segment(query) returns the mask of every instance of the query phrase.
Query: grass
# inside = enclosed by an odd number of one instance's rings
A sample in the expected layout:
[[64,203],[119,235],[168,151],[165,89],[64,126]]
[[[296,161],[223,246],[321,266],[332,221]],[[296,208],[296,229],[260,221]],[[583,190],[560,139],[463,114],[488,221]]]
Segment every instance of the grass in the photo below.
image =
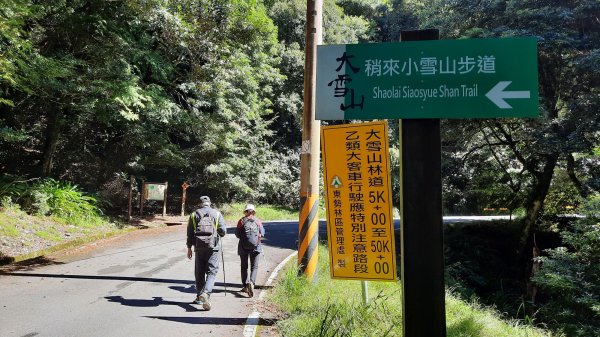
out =
[[50,227],[45,230],[36,231],[35,234],[39,237],[43,239],[52,241],[56,242],[60,242],[64,240],[63,239],[60,233],[54,228]]
[[15,205],[0,207],[0,236],[11,241],[21,242],[24,247],[35,247],[34,241],[45,240],[49,245],[39,250],[27,252],[28,248],[23,254],[16,256],[6,256],[6,252],[0,252],[0,265],[15,262],[19,262],[62,250],[71,248],[107,237],[134,230],[134,228],[121,229],[118,224],[110,223],[105,219],[99,223],[100,216],[91,224],[82,225],[85,219],[80,219],[80,222],[72,223],[63,218],[52,216],[30,215],[25,212]]
[[[311,286],[305,278],[297,277],[297,269],[293,263],[287,266],[269,298],[273,302],[286,314],[286,318],[276,323],[281,336],[402,336],[402,300],[400,283],[392,282],[368,282],[370,296],[368,305],[363,305],[360,281],[330,279],[329,272],[327,247],[321,246],[319,250],[319,268],[316,284]],[[550,332],[529,326],[517,321],[503,320],[500,313],[475,303],[467,303],[447,292],[446,297],[446,321],[448,337],[544,337],[557,336]]]
[[117,229],[110,231],[106,231],[92,235],[87,236],[60,243],[56,245],[51,246],[45,249],[21,255],[15,257],[9,262],[19,262],[46,255],[68,249],[80,246],[84,244],[97,241],[102,239],[121,234],[132,231],[138,229],[132,228],[128,228],[124,229]]
[[15,221],[15,219],[3,213],[0,213],[0,236],[17,237],[20,233],[16,226]]
[[[255,204],[256,210],[256,216],[264,221],[283,220],[298,220],[299,217],[299,213],[297,209],[291,209],[279,206]],[[244,215],[243,212],[246,205],[245,203],[234,203],[221,206],[219,209],[227,221],[237,221]]]

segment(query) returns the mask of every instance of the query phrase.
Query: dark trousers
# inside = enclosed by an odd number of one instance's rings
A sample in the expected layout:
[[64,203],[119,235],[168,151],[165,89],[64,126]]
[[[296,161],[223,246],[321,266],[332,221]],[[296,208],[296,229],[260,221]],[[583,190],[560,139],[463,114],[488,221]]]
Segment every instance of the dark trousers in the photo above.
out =
[[214,285],[215,279],[219,269],[219,259],[220,261],[219,251],[214,251],[209,249],[207,250],[196,250],[195,267],[195,271],[196,291],[199,296],[202,292],[211,293]]
[[[255,252],[247,253],[243,252],[240,254],[241,264],[241,279],[244,285],[251,282],[255,285],[258,269],[260,252]],[[248,260],[250,260],[251,271],[249,279],[248,277]]]

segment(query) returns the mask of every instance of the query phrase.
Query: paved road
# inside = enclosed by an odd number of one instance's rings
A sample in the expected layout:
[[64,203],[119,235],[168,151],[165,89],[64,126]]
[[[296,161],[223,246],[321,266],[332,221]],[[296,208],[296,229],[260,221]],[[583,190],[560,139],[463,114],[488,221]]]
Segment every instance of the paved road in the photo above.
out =
[[[241,336],[247,316],[252,312],[257,298],[249,299],[237,292],[241,288],[237,242],[231,227],[224,241],[227,284],[223,284],[223,272],[219,272],[213,296],[213,310],[206,312],[190,303],[195,296],[193,277],[193,262],[186,258],[185,226],[173,226],[168,228],[144,230],[144,234],[137,234],[117,239],[107,247],[92,250],[85,255],[68,256],[49,261],[44,265],[20,270],[4,271],[0,276],[0,336],[223,336]],[[263,284],[280,261],[294,251],[298,222],[266,223],[265,253],[261,263],[257,286]]]
[[[104,247],[96,249],[83,249],[87,253],[55,258],[42,265],[18,270],[0,272],[0,336],[216,336],[242,336],[245,321],[257,303],[257,298],[249,299],[237,292],[241,287],[237,249],[237,240],[230,229],[224,240],[227,284],[223,283],[222,269],[218,275],[213,300],[213,310],[205,312],[190,303],[196,294],[193,284],[193,262],[185,257],[185,226],[175,226],[159,229],[149,229],[118,238]],[[298,222],[273,222],[264,224],[267,234],[264,242],[266,246],[257,282],[259,286],[265,282],[275,267],[286,257],[294,251],[298,230]],[[444,218],[444,223],[488,220],[479,217]],[[319,230],[321,237],[325,238],[325,222],[321,220]],[[397,219],[394,226],[400,227]]]

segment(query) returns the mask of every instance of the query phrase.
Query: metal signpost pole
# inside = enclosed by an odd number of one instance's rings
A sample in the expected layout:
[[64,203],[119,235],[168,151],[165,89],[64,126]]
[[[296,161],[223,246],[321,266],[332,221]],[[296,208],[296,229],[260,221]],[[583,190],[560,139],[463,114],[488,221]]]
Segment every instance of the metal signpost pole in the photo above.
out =
[[[433,337],[446,336],[444,268],[443,247],[441,171],[441,140],[439,119],[402,119],[400,129],[401,153],[401,239],[403,306],[403,336],[410,337],[428,336]],[[406,31],[401,33],[401,41],[430,40],[439,40],[439,30]]]
[[368,285],[367,281],[363,280],[364,281],[361,281],[362,294],[363,302],[365,305],[368,304]]

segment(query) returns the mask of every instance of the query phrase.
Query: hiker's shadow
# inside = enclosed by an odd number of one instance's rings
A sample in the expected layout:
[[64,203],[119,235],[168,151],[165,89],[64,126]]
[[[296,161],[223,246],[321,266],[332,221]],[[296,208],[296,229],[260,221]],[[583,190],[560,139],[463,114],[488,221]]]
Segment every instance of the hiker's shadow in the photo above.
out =
[[187,312],[197,311],[197,309],[189,303],[185,302],[169,301],[165,300],[161,297],[154,297],[150,300],[146,299],[126,299],[121,296],[107,296],[106,299],[110,302],[120,303],[122,305],[136,307],[157,307],[160,305],[172,305],[179,306]]
[[196,289],[194,285],[189,285],[191,286],[169,286],[169,289],[175,290],[183,293],[196,294]]
[[[238,298],[244,298],[249,297],[246,295],[237,290],[230,290],[233,288],[240,288],[243,286],[240,284],[227,283],[227,290],[219,289],[214,289],[212,293],[228,293],[233,295]],[[194,285],[188,286],[169,286],[169,290],[170,289],[184,293],[196,294],[196,289]],[[215,285],[221,286],[225,285],[222,283],[215,283]],[[260,286],[257,286],[257,290],[261,288]]]

